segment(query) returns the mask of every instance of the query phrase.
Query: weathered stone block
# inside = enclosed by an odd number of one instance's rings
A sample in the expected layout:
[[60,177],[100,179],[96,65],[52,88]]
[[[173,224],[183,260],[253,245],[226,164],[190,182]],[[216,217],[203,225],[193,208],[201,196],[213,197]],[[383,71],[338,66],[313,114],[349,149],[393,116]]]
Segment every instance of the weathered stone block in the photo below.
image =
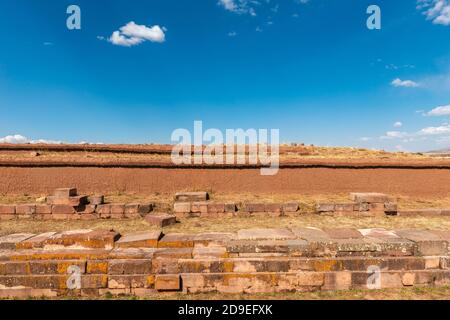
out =
[[316,206],[316,211],[317,213],[334,212],[335,210],[335,204],[333,203],[318,203]]
[[417,249],[417,254],[423,256],[433,256],[444,255],[448,254],[448,242],[442,239],[438,236],[430,231],[418,230],[395,230],[395,233],[401,237],[412,241],[416,243]]
[[157,226],[162,228],[171,225],[176,224],[177,220],[175,215],[161,214],[157,214],[159,215],[148,215],[145,217],[145,221],[151,225]]
[[390,198],[386,195],[381,193],[351,193],[350,196],[351,200],[359,203],[363,202],[370,203],[382,203],[389,202]]
[[131,234],[126,235],[120,238],[120,240],[116,242],[116,246],[120,248],[156,248],[158,245],[158,241],[162,235],[161,231],[149,231],[145,232],[142,232]]
[[181,285],[180,276],[178,275],[157,275],[155,278],[155,289],[159,291],[177,291],[181,290]]
[[16,209],[15,205],[0,205],[0,215],[14,215],[16,213]]
[[153,204],[151,203],[142,203],[144,204],[139,204],[138,211],[138,212],[142,217],[148,214],[152,211],[153,211]]
[[35,234],[25,233],[19,233],[17,234],[13,234],[0,237],[0,249],[8,249],[13,250],[16,248],[16,244],[22,241],[26,240],[35,236]]
[[88,230],[76,230],[63,232],[56,234],[48,239],[44,243],[44,247],[58,246],[67,247],[74,247],[106,249],[110,249],[114,247],[114,243],[121,235],[112,230],[95,230],[95,231],[87,229]]
[[75,188],[58,188],[57,190],[56,188],[53,194],[55,197],[62,198],[67,198],[77,196],[77,189]]
[[155,280],[154,279],[154,275],[108,275],[108,288],[113,289],[139,288],[153,288]]
[[225,206],[225,212],[228,213],[235,213],[237,209],[237,207],[235,203],[226,203]]
[[245,203],[244,206],[243,211],[251,213],[259,212],[260,213],[265,212],[266,205],[263,203]]
[[52,206],[50,205],[43,204],[40,204],[36,205],[36,214],[51,214],[52,212]]
[[67,205],[53,205],[52,208],[52,214],[55,215],[66,215],[75,214],[76,212],[75,208],[73,206]]
[[330,238],[335,239],[362,239],[363,237],[361,233],[358,230],[349,228],[324,228],[323,230]]
[[207,206],[207,212],[210,213],[218,213],[218,214],[226,212],[225,211],[225,204],[223,203],[208,203]]
[[131,275],[150,274],[152,267],[152,259],[140,259],[132,260],[110,260],[109,265],[108,273],[112,275],[120,275],[124,274]]
[[174,203],[174,212],[177,213],[190,213],[191,211],[191,203],[187,202],[178,202]]
[[44,245],[46,240],[47,240],[56,234],[56,232],[49,232],[47,233],[43,233],[27,239],[20,242],[16,243],[16,249],[29,249],[42,248]]
[[207,192],[183,192],[181,193],[176,193],[175,197],[175,201],[178,202],[193,202],[206,201],[210,198]]
[[282,207],[283,212],[288,213],[293,213],[298,211],[299,209],[299,204],[295,202],[291,202],[283,204],[283,209]]
[[173,234],[168,234],[163,237],[158,243],[158,247],[163,248],[192,248],[194,245],[194,241],[195,235],[191,234],[175,233],[171,233]]
[[21,204],[16,206],[16,210],[15,210],[17,215],[34,215],[36,212],[36,205],[34,204]]
[[294,239],[295,237],[293,233],[287,229],[244,229],[238,231],[237,236],[239,240],[259,240],[270,239],[277,240],[290,239]]
[[88,203],[92,205],[100,205],[104,204],[104,196],[102,195],[90,195],[92,196],[88,196]]

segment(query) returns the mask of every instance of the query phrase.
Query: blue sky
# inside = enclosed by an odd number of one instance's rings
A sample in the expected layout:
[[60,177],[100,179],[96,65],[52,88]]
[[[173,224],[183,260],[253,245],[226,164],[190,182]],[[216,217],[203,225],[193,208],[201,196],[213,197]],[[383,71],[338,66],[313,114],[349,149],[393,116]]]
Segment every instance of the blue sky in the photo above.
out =
[[[354,146],[392,150],[426,151],[450,146],[450,0],[357,1],[353,0],[195,0],[110,0],[106,1],[2,0],[0,4],[0,112],[0,137],[20,135],[32,140],[40,139],[69,142],[136,143],[170,143],[171,132],[178,128],[192,129],[194,120],[202,120],[205,128],[279,128],[281,141],[334,146]],[[381,8],[382,30],[368,30],[366,8],[374,3]],[[68,30],[66,9],[71,3],[81,7],[81,30]],[[14,141],[10,137],[1,141]]]

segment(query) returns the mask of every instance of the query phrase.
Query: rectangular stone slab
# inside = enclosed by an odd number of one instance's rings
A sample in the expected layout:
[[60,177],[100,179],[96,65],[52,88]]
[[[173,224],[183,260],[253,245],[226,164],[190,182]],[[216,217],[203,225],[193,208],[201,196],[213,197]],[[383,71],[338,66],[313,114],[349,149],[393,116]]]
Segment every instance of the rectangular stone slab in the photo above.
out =
[[28,249],[41,248],[43,247],[46,240],[47,240],[56,234],[56,232],[46,232],[48,233],[43,233],[30,238],[20,242],[16,243],[16,249]]
[[181,193],[176,193],[175,197],[175,201],[178,202],[191,202],[206,201],[210,198],[209,197],[207,192],[185,192]]
[[35,234],[25,233],[19,233],[17,234],[8,235],[1,237],[0,238],[0,249],[8,249],[12,250],[16,248],[16,244],[20,242],[28,239],[34,236],[35,236]]
[[237,236],[239,240],[276,240],[295,239],[295,235],[291,231],[287,229],[258,229],[244,229],[238,231]]
[[148,247],[155,248],[158,246],[158,242],[162,235],[161,231],[145,231],[147,232],[142,232],[130,234],[126,235],[122,237],[116,242],[116,246],[120,248],[131,248]]

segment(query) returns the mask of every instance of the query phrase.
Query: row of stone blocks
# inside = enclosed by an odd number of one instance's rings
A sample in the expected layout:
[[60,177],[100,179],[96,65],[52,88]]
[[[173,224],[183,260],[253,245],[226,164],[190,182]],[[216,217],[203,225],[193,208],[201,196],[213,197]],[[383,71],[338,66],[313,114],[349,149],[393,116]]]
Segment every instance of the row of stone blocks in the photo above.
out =
[[54,191],[53,195],[45,198],[46,203],[32,204],[4,205],[0,205],[0,220],[27,219],[38,219],[45,220],[49,219],[64,220],[76,220],[109,219],[114,218],[118,219],[143,217],[153,211],[153,204],[140,204],[136,203],[126,204],[104,204],[104,196],[78,196],[76,188],[59,188]]
[[378,288],[396,288],[406,286],[448,286],[450,282],[449,248],[450,232],[444,231],[361,229],[336,229],[295,228],[291,229],[247,229],[232,233],[174,234],[163,235],[160,231],[144,232],[122,236],[113,231],[98,231],[84,230],[36,235],[22,234],[0,237],[0,296],[49,295],[100,295],[105,293],[142,295],[164,291],[179,291],[187,293],[206,292],[224,292],[243,293],[357,289],[372,288],[368,286],[376,271],[379,281]]

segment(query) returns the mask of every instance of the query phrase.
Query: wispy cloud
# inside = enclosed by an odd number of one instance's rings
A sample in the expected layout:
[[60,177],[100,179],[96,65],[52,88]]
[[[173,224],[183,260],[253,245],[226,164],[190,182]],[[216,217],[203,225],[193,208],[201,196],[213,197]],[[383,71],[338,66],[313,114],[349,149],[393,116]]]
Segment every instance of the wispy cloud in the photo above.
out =
[[391,83],[392,86],[397,87],[401,87],[412,88],[419,87],[419,83],[415,82],[411,80],[402,80],[399,78],[395,78]]
[[393,126],[396,128],[402,127],[403,125],[403,123],[399,121],[395,122]]
[[108,41],[115,45],[129,47],[137,45],[147,41],[161,43],[165,41],[165,33],[166,29],[157,25],[150,27],[143,25],[137,25],[133,20],[127,24],[119,29],[118,31],[114,31],[108,39]]
[[447,26],[450,25],[450,0],[417,0],[417,9],[423,12],[424,15],[435,24],[443,25]]
[[445,105],[447,106],[440,106],[433,109],[425,113],[424,115],[429,116],[443,116],[450,115],[450,105]]
[[31,140],[24,136],[19,134],[14,134],[16,135],[9,135],[2,138],[0,138],[0,143],[21,144],[60,144],[64,142],[59,141],[47,140],[45,139]]
[[248,14],[252,16],[256,16],[256,12],[254,7],[255,5],[259,5],[259,1],[247,0],[219,0],[218,4],[224,8],[225,10],[238,14]]

